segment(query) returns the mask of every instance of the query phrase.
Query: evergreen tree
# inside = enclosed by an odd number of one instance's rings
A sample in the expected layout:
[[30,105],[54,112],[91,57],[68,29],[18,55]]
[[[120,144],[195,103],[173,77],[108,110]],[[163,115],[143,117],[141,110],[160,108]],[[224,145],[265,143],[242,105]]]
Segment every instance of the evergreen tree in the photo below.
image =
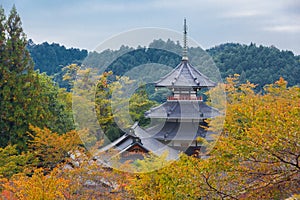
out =
[[5,39],[6,30],[5,25],[6,27],[6,18],[4,12],[4,10],[1,6],[0,9],[0,141],[1,139],[0,143],[2,144],[2,140],[7,140],[5,133],[4,124],[4,123],[6,116],[4,110],[4,100],[3,91],[6,81],[7,83],[7,78],[8,70],[6,66],[5,65],[6,53],[5,49],[6,37]]
[[2,73],[1,96],[1,119],[0,123],[1,133],[0,145],[5,146],[8,144],[16,144],[20,142],[22,143],[19,139],[22,134],[26,133],[27,124],[25,123],[26,119],[26,115],[25,113],[31,100],[32,94],[30,93],[30,89],[33,72],[33,66],[28,52],[26,49],[26,39],[21,26],[21,21],[14,5],[6,22],[3,20],[5,19],[3,8],[1,12],[1,35],[3,52],[1,50],[1,69]]
[[[4,10],[1,6],[0,8],[0,61],[1,69],[2,69],[4,62],[4,58],[5,42],[5,26],[6,26],[5,22],[6,18],[4,12]],[[0,75],[3,75],[3,74],[2,70]],[[1,79],[2,81],[2,76],[1,77],[0,81]]]
[[26,47],[27,43],[25,35],[21,26],[22,24],[19,16],[14,5],[6,21],[3,9],[1,9],[0,14],[1,23],[0,28],[1,28],[0,75],[0,147],[4,147],[10,144],[12,145],[16,144],[19,151],[23,151],[27,148],[26,143],[30,137],[27,133],[30,124],[41,127],[46,127],[56,132],[63,133],[73,128],[71,111],[66,109],[67,106],[63,99],[58,98],[65,92],[58,89],[49,77],[34,72],[33,63]]

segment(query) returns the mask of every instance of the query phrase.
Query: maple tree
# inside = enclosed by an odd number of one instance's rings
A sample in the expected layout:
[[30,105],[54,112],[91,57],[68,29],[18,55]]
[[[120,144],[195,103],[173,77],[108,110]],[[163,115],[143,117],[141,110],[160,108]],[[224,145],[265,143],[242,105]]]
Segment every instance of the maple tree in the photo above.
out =
[[99,75],[95,69],[77,66],[73,64],[64,68],[65,73],[64,80],[68,80],[73,86],[72,93],[73,91],[73,110],[78,129],[88,129],[89,135],[81,135],[86,144],[87,148],[91,148],[97,141],[104,139],[105,144],[116,139],[126,132],[133,125],[134,121],[140,121],[142,125],[146,125],[148,121],[144,118],[144,112],[156,103],[149,100],[147,94],[142,86],[134,90],[134,88],[136,82],[125,76],[113,76],[112,72],[105,72]]
[[46,170],[50,170],[55,168],[60,163],[69,159],[71,153],[79,149],[82,142],[79,137],[77,132],[73,130],[64,134],[59,135],[58,133],[53,132],[47,128],[42,129],[38,127],[31,126],[30,127],[31,132],[27,134],[33,139],[28,141],[29,145],[29,152],[33,154],[38,160],[37,167],[42,167]]
[[[256,94],[252,89],[256,86],[250,83],[240,84],[238,80],[239,75],[236,75],[228,78],[225,86],[228,98],[226,119],[223,131],[218,141],[206,159],[198,159],[182,155],[180,159],[166,167],[151,173],[138,175],[131,180],[129,190],[135,198],[142,199],[193,199],[197,198],[220,199],[263,199],[286,198],[298,193],[300,173],[299,163],[300,151],[299,141],[300,107],[299,103],[300,97],[300,87],[287,88],[285,80],[281,77],[276,83],[265,86],[265,94]],[[211,125],[210,129],[220,129]]]
[[56,168],[47,175],[45,175],[42,168],[39,169],[36,169],[31,177],[27,176],[28,175],[22,173],[14,175],[10,180],[5,181],[2,185],[3,188],[2,197],[6,199],[30,200],[35,199],[51,200],[54,199],[65,199],[66,192],[69,185],[69,181],[61,177],[57,176],[59,172]]
[[231,181],[239,183],[234,187],[230,180],[227,184],[236,196],[242,194],[248,198],[282,198],[298,191],[299,187],[299,167],[300,147],[298,142],[300,138],[299,129],[300,120],[299,116],[300,110],[299,100],[300,88],[296,87],[287,88],[287,83],[282,77],[274,84],[265,86],[265,95],[255,94],[252,89],[254,85],[249,83],[243,84],[238,84],[238,76],[228,78],[228,97],[231,102],[227,108],[227,115],[224,129],[224,133],[215,149],[214,153],[215,159],[222,161],[228,165],[227,171],[236,179]]

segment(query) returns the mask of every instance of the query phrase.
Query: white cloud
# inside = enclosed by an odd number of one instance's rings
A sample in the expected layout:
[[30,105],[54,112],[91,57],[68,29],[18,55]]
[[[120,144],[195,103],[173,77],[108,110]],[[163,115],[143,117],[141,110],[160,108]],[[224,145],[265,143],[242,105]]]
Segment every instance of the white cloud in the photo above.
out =
[[234,18],[251,17],[256,17],[260,16],[268,14],[267,13],[262,11],[254,10],[241,10],[243,11],[237,10],[239,11],[233,11],[224,13],[223,17],[228,18]]
[[265,27],[264,30],[269,31],[279,32],[292,33],[300,33],[300,25],[275,25],[273,26]]

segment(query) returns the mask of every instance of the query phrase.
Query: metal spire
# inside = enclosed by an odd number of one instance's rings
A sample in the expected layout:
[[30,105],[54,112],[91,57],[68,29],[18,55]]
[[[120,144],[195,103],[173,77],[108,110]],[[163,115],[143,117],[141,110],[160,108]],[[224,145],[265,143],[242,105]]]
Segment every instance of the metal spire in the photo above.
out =
[[184,32],[183,43],[183,53],[182,60],[188,60],[187,53],[187,31],[186,18],[184,18],[184,30],[183,34]]

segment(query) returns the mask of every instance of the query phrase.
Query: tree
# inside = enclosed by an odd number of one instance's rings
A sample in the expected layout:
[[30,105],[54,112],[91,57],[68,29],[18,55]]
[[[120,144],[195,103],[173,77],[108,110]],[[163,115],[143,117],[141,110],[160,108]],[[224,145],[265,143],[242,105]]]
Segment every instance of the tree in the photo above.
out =
[[29,124],[32,124],[41,127],[45,126],[55,131],[62,133],[67,131],[73,128],[72,116],[71,111],[65,108],[69,106],[63,101],[66,99],[58,99],[62,96],[63,91],[58,89],[51,80],[47,76],[34,72],[33,67],[33,63],[26,48],[27,41],[22,29],[20,18],[14,5],[6,21],[2,8],[0,12],[1,25],[0,26],[1,30],[0,73],[0,125],[0,146],[4,147],[9,144],[13,145],[16,144],[16,148],[20,151],[25,151],[27,147],[26,145],[28,138],[27,132]]
[[148,110],[154,103],[148,99],[145,89],[141,87],[136,92],[131,90],[136,80],[131,80],[125,76],[122,77],[116,76],[114,82],[112,72],[105,72],[100,75],[96,73],[95,69],[89,68],[79,67],[75,65],[66,66],[65,80],[69,80],[74,86],[72,90],[73,92],[73,104],[75,119],[78,123],[78,129],[89,129],[90,136],[86,137],[88,141],[95,141],[87,144],[88,148],[93,146],[97,140],[105,139],[105,144],[118,138],[133,125],[134,121],[140,121],[142,125],[146,125],[147,121],[144,117],[144,112]]
[[[215,191],[209,187],[208,187],[204,177],[206,176],[207,171],[210,167],[206,160],[200,160],[194,157],[190,157],[184,154],[183,153],[177,161],[166,162],[164,157],[157,158],[154,160],[162,162],[157,163],[153,161],[149,163],[145,162],[140,162],[142,168],[148,167],[153,165],[162,166],[156,170],[149,173],[145,173],[137,174],[131,179],[127,189],[132,196],[133,194],[133,198],[140,199],[202,199],[200,198],[209,199],[220,199],[220,195]],[[166,163],[163,166],[162,163]]]
[[60,199],[67,199],[65,195],[67,190],[66,190],[69,186],[69,182],[63,178],[58,176],[59,170],[57,169],[53,170],[49,175],[45,175],[42,168],[36,169],[31,177],[26,176],[26,175],[21,173],[13,176],[11,180],[7,180],[3,185],[2,197],[6,197],[6,199],[17,199],[22,200],[41,199],[45,200]]
[[[252,89],[256,86],[248,82],[243,84],[239,83],[237,75],[227,78],[226,89],[228,98],[226,119],[222,134],[207,159],[198,159],[183,155],[180,159],[161,169],[150,173],[138,175],[130,181],[129,191],[136,199],[198,199],[202,198],[209,199],[280,199],[287,198],[299,192],[299,180],[300,168],[299,164],[300,152],[299,140],[300,134],[299,123],[300,106],[299,108],[300,92],[299,87],[287,88],[287,83],[282,77],[274,84],[265,86],[265,94],[256,94]],[[211,130],[220,129],[211,125]]]
[[35,82],[33,91],[34,98],[31,102],[31,107],[28,108],[27,115],[29,123],[35,126],[42,127],[47,127],[53,131],[61,134],[69,131],[75,128],[74,126],[72,108],[72,101],[71,94],[64,89],[60,88],[54,83],[50,77],[43,73],[44,74],[35,73],[33,78]]
[[[1,67],[2,77],[0,86],[1,112],[0,122],[1,132],[1,139],[0,143],[2,147],[6,146],[8,144],[13,144],[22,143],[22,141],[18,141],[19,136],[26,132],[26,128],[25,110],[29,107],[31,99],[33,96],[31,88],[33,84],[32,80],[33,78],[33,67],[28,52],[25,47],[26,45],[26,40],[21,25],[20,17],[18,15],[15,7],[13,7],[7,20],[4,26],[5,30],[1,30],[2,34],[5,33],[1,43],[4,44],[4,51],[1,51]],[[19,148],[25,148],[20,145]]]
[[50,130],[46,128],[42,129],[38,128],[39,127],[30,126],[31,131],[32,132],[28,134],[33,138],[29,142],[29,150],[38,160],[37,166],[45,169],[46,170],[51,170],[55,168],[59,164],[69,159],[71,153],[77,151],[82,143],[76,131],[71,131],[61,135],[54,133]]
[[145,86],[140,86],[138,90],[130,97],[129,103],[129,107],[130,115],[133,121],[138,121],[140,126],[145,126],[149,124],[150,119],[146,119],[144,113],[147,111],[156,104],[154,101],[149,100],[149,97],[147,93],[146,88]]
[[0,148],[0,174],[2,177],[9,178],[14,174],[18,173],[23,172],[23,170],[29,167],[29,165],[35,163],[35,161],[33,155],[29,153],[25,153],[19,154],[16,148],[16,145],[13,146],[9,145],[4,148]]
[[5,74],[4,67],[6,54],[5,50],[6,36],[6,18],[4,11],[4,10],[1,5],[0,10],[0,55],[1,73],[1,81],[3,77],[4,79],[4,72]]
[[[255,94],[253,90],[255,86],[249,83],[239,84],[237,76],[228,79],[227,88],[229,103],[227,106],[227,115],[223,133],[213,151],[210,164],[212,175],[212,184],[216,185],[215,189],[219,192],[239,198],[255,199],[262,198],[285,198],[297,192],[299,185],[299,176],[300,170],[299,165],[300,151],[298,143],[299,139],[299,93],[300,91],[298,87],[287,88],[287,83],[282,77],[274,84],[265,86],[265,95]],[[224,174],[214,182],[217,174]],[[288,100],[286,96],[290,97]]]

